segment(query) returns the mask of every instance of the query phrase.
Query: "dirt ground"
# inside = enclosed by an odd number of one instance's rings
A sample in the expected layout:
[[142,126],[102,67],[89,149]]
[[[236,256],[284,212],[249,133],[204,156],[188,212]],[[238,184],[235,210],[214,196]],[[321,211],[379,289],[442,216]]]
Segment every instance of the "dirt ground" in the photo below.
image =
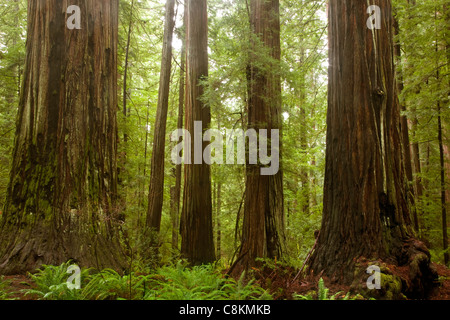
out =
[[441,286],[437,289],[439,290],[435,290],[430,298],[430,300],[450,300],[450,269],[446,267],[443,265],[438,264],[434,264],[442,281],[441,282]]

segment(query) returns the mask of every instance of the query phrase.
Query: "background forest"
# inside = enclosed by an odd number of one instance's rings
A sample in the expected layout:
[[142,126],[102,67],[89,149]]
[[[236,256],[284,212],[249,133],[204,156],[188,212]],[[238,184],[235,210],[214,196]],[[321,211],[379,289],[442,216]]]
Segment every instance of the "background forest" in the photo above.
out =
[[[174,8],[175,22],[173,34],[164,165],[164,193],[158,255],[149,260],[146,250],[153,240],[145,233],[151,168],[162,60],[166,3],[162,0],[119,0],[118,73],[118,96],[117,114],[119,142],[118,147],[118,210],[123,218],[123,230],[127,237],[126,245],[133,268],[156,268],[174,263],[181,273],[184,267],[176,264],[180,257],[179,218],[183,193],[182,189],[177,192],[177,169],[169,157],[175,144],[170,139],[170,133],[179,127],[180,94],[184,95],[184,2],[176,0]],[[413,218],[418,237],[427,245],[433,262],[448,265],[448,246],[443,245],[448,226],[443,225],[443,218],[450,209],[450,183],[449,22],[441,12],[450,5],[444,0],[393,0],[395,24],[396,64],[402,114],[408,126],[411,156],[409,181],[413,195]],[[325,163],[328,71],[327,0],[280,0],[281,48],[280,70],[282,94],[283,150],[282,158],[286,248],[283,263],[296,272],[302,267],[316,240],[315,233],[321,227]],[[208,0],[208,47],[209,73],[203,98],[211,109],[211,128],[247,128],[247,62],[251,53],[248,3],[244,0]],[[27,0],[0,0],[0,209],[4,206],[10,174],[19,101],[26,53]],[[245,183],[245,166],[212,164],[211,169],[211,184],[214,243],[219,269],[228,269],[236,260],[242,235]],[[87,289],[86,298],[96,295]],[[162,275],[170,269],[158,269]],[[262,289],[257,297],[265,296]],[[195,269],[200,274],[206,269]],[[277,265],[277,261],[266,262]]]

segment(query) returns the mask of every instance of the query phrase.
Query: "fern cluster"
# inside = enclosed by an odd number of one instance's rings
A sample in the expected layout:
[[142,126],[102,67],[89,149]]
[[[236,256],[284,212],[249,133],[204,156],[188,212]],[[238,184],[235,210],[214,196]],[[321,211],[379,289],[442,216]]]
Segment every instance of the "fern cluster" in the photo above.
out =
[[40,299],[49,300],[110,300],[114,299],[145,300],[223,300],[272,299],[271,295],[252,281],[245,281],[244,273],[238,281],[231,278],[226,278],[211,265],[199,266],[189,268],[183,262],[179,262],[175,265],[161,268],[152,274],[137,274],[133,272],[126,275],[122,275],[111,269],[105,269],[99,272],[87,269],[81,271],[81,289],[72,289],[68,287],[67,282],[69,276],[67,272],[70,262],[55,266],[45,265],[30,277],[36,285],[36,288],[24,290],[26,295],[33,295]]
[[222,300],[226,299],[235,300],[262,299],[272,299],[271,295],[259,286],[255,285],[253,279],[246,283],[244,273],[237,282],[234,278],[224,278],[219,272],[215,271],[212,265],[197,266],[192,268],[187,268],[181,261],[174,267],[165,267],[160,269],[158,273],[160,277],[153,279],[153,288],[147,292],[145,299],[182,300]]
[[[69,261],[58,266],[47,265],[43,265],[41,269],[38,269],[35,274],[30,274],[30,278],[35,284],[37,288],[29,289],[24,289],[25,295],[32,295],[36,296],[40,299],[51,300],[79,300],[83,298],[79,290],[72,290],[68,288],[67,281],[70,275],[67,271],[69,267],[72,263]],[[81,270],[81,284],[83,285],[88,281],[90,269]]]

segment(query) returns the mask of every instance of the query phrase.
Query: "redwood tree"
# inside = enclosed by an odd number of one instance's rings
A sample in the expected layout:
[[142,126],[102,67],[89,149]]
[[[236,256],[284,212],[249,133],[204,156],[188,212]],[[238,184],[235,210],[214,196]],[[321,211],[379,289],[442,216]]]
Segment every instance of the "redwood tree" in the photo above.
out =
[[[377,260],[410,267],[409,279],[404,282],[407,286],[402,288],[403,292],[421,296],[425,295],[433,277],[430,267],[430,254],[424,245],[415,239],[407,198],[407,180],[402,148],[402,138],[400,112],[395,79],[393,36],[394,32],[390,0],[370,1],[370,5],[377,5],[381,10],[381,29],[370,29],[367,25],[369,3],[357,0],[331,0],[329,4],[329,78],[326,163],[325,173],[323,219],[317,246],[310,262],[310,269],[316,274],[323,273],[329,277],[351,284],[361,273],[356,272],[359,262]],[[364,283],[368,276],[363,270]]]
[[[257,130],[266,129],[269,134],[273,128],[281,131],[281,84],[279,68],[280,52],[280,31],[279,0],[250,0],[250,23],[252,30],[252,44],[253,50],[249,57],[248,80],[248,127]],[[273,175],[261,175],[260,164],[248,164],[246,168],[246,191],[245,195],[243,227],[240,254],[238,258],[236,272],[248,269],[255,264],[256,258],[279,258],[283,255],[284,236],[283,187],[283,176],[281,168]],[[271,137],[268,133],[269,143]]]
[[[182,164],[176,164],[174,168],[172,168],[172,173],[175,178],[175,185],[171,187],[170,191],[171,197],[170,207],[172,224],[172,250],[178,250],[178,244],[180,221],[180,204],[181,192]],[[185,20],[186,14],[183,17],[183,27],[179,31],[178,35],[182,42],[181,55],[180,72],[178,104],[177,129],[183,127],[185,97],[185,29]]]
[[169,98],[170,81],[171,71],[172,47],[172,43],[174,24],[174,10],[175,0],[167,0],[166,5],[165,21],[163,47],[159,87],[157,111],[156,115],[152,155],[151,166],[151,171],[148,200],[147,223],[147,227],[154,231],[159,232],[161,221],[161,215],[163,203],[164,183],[164,167],[165,151],[166,127]]
[[70,4],[80,7],[80,29],[67,27],[67,20],[73,12],[67,13],[67,1],[53,0],[28,0],[28,26],[26,63],[18,113],[13,160],[4,213],[1,221],[0,244],[0,274],[10,274],[31,271],[43,264],[59,264],[71,258],[81,266],[121,268],[123,256],[118,242],[116,217],[117,177],[116,157],[117,149],[117,72],[118,0],[73,0]]
[[[204,85],[203,81],[208,75],[208,52],[207,47],[208,39],[207,16],[207,0],[187,0],[185,12],[186,16],[186,85],[185,108],[185,128],[192,135],[191,144],[187,146],[192,152],[191,164],[184,164],[184,179],[183,202],[180,226],[182,239],[181,246],[181,254],[193,264],[209,263],[215,260],[215,254],[213,238],[212,215],[211,171],[209,165],[203,161],[199,164],[194,164],[194,139],[194,121],[201,121],[203,132],[209,128],[211,121],[210,109],[201,98],[204,92]],[[201,141],[203,151],[208,143]]]

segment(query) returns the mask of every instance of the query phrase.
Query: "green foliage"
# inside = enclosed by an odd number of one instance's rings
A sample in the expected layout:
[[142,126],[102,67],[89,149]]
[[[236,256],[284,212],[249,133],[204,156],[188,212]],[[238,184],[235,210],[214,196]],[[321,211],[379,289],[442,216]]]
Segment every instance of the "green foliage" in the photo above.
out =
[[347,293],[344,297],[342,291],[340,291],[330,296],[329,295],[329,289],[325,287],[324,281],[321,277],[318,283],[318,291],[316,292],[311,292],[305,295],[294,294],[293,297],[298,300],[355,300],[359,297],[358,296],[350,297],[350,293]]
[[[45,265],[34,274],[30,275],[32,281],[36,284],[36,288],[23,290],[26,294],[45,300],[114,300],[118,299],[137,300],[236,300],[272,299],[271,295],[252,280],[247,280],[244,273],[238,280],[231,278],[226,278],[212,265],[197,266],[190,268],[180,260],[176,265],[163,267],[152,274],[137,274],[133,272],[127,275],[122,275],[111,269],[105,269],[99,272],[95,273],[88,269],[81,271],[81,289],[69,289],[67,285],[68,274],[66,272],[71,263],[64,263],[59,266]],[[0,297],[7,299],[7,295],[2,293],[2,288],[8,286],[0,280]]]
[[174,300],[229,300],[268,299],[272,298],[265,290],[258,286],[252,281],[246,282],[244,273],[237,281],[231,278],[224,278],[212,265],[196,266],[192,268],[186,267],[184,263],[179,262],[173,267],[164,267],[158,271],[159,277],[154,277],[152,289],[146,293],[145,299]]
[[[36,289],[25,289],[24,291],[26,295],[34,295],[43,300],[78,300],[82,299],[82,295],[80,291],[75,289],[69,289],[67,285],[67,281],[71,274],[67,272],[69,266],[73,264],[69,261],[58,266],[44,265],[34,274],[30,274],[30,278],[36,285]],[[81,270],[81,285],[85,284],[89,275],[89,269]]]
[[143,297],[145,288],[144,281],[146,281],[147,277],[142,275],[136,275],[134,272],[123,276],[111,269],[105,269],[100,272],[91,276],[89,282],[82,290],[82,295],[84,299],[93,300],[103,300],[126,299],[139,299]]
[[26,10],[27,7],[26,0],[19,0],[15,1],[7,0],[0,0],[0,87],[0,213],[3,207],[8,181],[15,127],[15,121],[19,100],[19,95],[24,65],[25,56]]
[[218,299],[222,294],[219,289],[222,280],[213,273],[212,266],[196,266],[191,269],[187,268],[182,262],[178,262],[175,267],[164,267],[158,271],[159,277],[154,280],[155,288],[146,293],[146,299],[179,300],[195,300]]
[[443,141],[446,165],[446,172],[445,191],[450,189],[448,162],[449,158],[448,147],[450,140],[449,132],[450,122],[449,95],[450,76],[449,61],[449,23],[450,12],[447,0],[432,0],[414,1],[394,0],[393,5],[396,19],[399,25],[399,32],[395,39],[401,48],[401,58],[397,63],[399,79],[403,85],[403,89],[400,95],[400,100],[405,109],[404,113],[410,121],[410,141],[418,146],[419,151],[417,155],[420,161],[421,171],[415,170],[415,178],[422,184],[423,192],[421,196],[416,198],[415,205],[419,216],[420,228],[420,238],[426,241],[431,251],[433,260],[442,261],[443,254],[442,245],[441,200],[440,196],[441,190],[440,177],[441,169],[440,165],[438,139],[438,114],[441,118],[443,129]]
[[7,291],[7,289],[10,285],[11,282],[9,280],[5,280],[4,276],[0,276],[0,300],[11,300],[11,293]]

